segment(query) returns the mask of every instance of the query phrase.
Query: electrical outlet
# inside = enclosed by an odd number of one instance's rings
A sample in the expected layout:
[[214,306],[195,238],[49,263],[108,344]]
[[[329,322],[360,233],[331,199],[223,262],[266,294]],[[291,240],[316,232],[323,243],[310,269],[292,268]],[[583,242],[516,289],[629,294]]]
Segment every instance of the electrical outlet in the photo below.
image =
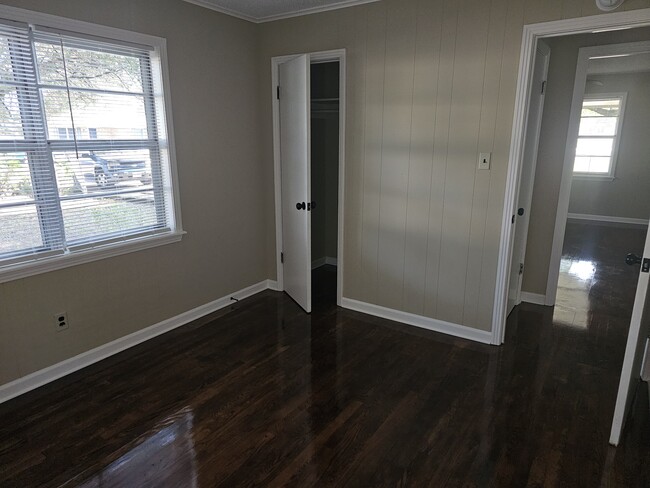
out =
[[481,170],[490,170],[490,165],[491,153],[487,152],[483,153],[479,153],[478,165],[478,169]]
[[69,327],[69,323],[66,311],[61,313],[57,314],[54,315],[55,322],[55,326],[57,331],[67,330]]

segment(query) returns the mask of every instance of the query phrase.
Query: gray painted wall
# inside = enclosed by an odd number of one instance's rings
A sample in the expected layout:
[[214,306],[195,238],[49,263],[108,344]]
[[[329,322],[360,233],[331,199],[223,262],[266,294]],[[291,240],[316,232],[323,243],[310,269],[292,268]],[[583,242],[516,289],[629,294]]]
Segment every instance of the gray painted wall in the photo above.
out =
[[[491,328],[502,212],[523,24],[601,13],[592,0],[577,1],[467,0],[386,0],[357,7],[260,25],[260,66],[268,67],[272,56],[341,48],[347,48],[347,95],[344,256],[343,296],[357,300],[485,330]],[[269,226],[273,229],[272,170],[272,126],[269,69],[263,70],[260,82],[263,128],[262,153],[267,157]],[[492,171],[476,171],[478,152],[492,152]],[[272,233],[268,238],[269,275],[275,276],[275,247]],[[623,9],[650,6],[650,1],[625,2]]]
[[[167,41],[183,223],[188,233],[181,242],[5,283],[0,286],[0,383],[5,383],[181,313],[267,278],[265,196],[267,182],[264,170],[260,163],[258,122],[256,36],[256,26],[179,0],[68,0],[55,2],[46,0],[6,0],[1,3],[165,37]],[[70,329],[57,333],[53,324],[53,313],[68,311]]]
[[[69,268],[0,285],[0,383],[10,381],[267,278],[276,277],[270,56],[342,48],[348,49],[346,145],[347,150],[344,296],[485,330],[490,330],[503,202],[522,28],[524,24],[599,14],[592,0],[525,1],[521,0],[386,0],[353,8],[258,25],[221,15],[179,0],[1,0],[7,4],[166,37],[168,44],[183,221],[188,234],[180,243]],[[51,314],[64,310],[69,313],[70,331],[55,333]],[[492,151],[492,171],[476,171],[477,153]],[[650,7],[650,0],[627,0],[622,10]]]
[[569,212],[574,213],[650,220],[650,138],[648,132],[650,125],[650,72],[613,75],[592,75],[588,79],[601,82],[604,86],[599,86],[593,83],[587,83],[587,94],[627,92],[627,100],[620,140],[614,181],[592,180],[574,178],[572,182]]
[[[566,145],[578,50],[582,47],[639,41],[650,39],[650,29],[644,28],[605,33],[569,36],[547,39],[551,52],[544,112],[541,129],[530,221],[522,289],[524,291],[544,295],[546,290],[559,192]],[[575,181],[578,194],[584,194],[584,183]],[[594,182],[585,182],[594,187]]]

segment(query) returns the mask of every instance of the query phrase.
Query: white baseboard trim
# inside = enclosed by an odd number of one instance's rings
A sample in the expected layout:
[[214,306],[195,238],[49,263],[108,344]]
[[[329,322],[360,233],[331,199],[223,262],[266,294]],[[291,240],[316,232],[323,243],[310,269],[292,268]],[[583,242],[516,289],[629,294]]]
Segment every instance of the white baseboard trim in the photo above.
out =
[[325,265],[331,265],[336,266],[337,264],[337,258],[329,257],[325,257],[312,261],[312,270],[322,266]]
[[341,307],[375,316],[449,335],[466,339],[490,345],[492,338],[491,332],[484,331],[457,324],[409,313],[351,299],[343,297],[341,301]]
[[531,293],[521,291],[521,301],[524,302],[539,305],[546,305],[546,296],[542,294]]
[[267,289],[277,290],[277,282],[272,280],[265,280],[193,309],[100,346],[0,386],[0,403],[2,403],[102,360],[141,343],[191,322],[204,316],[224,308],[233,303],[231,296],[239,300],[249,297]]
[[635,225],[646,227],[648,226],[648,220],[644,219],[621,217],[586,214],[568,213],[566,217],[570,220],[597,221],[602,222]]

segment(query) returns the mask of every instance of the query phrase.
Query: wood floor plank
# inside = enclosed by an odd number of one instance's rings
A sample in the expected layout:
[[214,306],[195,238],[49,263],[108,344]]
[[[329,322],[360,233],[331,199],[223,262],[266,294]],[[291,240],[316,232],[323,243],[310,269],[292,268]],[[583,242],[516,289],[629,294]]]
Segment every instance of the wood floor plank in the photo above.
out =
[[[450,337],[335,307],[336,270],[326,266],[314,271],[314,313],[305,315],[286,295],[268,290],[216,314],[142,344],[0,406],[0,487],[194,486],[374,486],[495,487],[514,486],[650,486],[650,419],[647,389],[641,389],[621,445],[614,450],[607,443],[634,289],[628,282],[639,271],[620,265],[619,254],[635,250],[637,235],[631,230],[568,226],[565,258],[594,262],[595,279],[574,285],[590,296],[587,323],[568,323],[551,308],[522,304],[509,316],[505,346],[497,348]],[[585,248],[579,242],[587,235],[594,245]]]

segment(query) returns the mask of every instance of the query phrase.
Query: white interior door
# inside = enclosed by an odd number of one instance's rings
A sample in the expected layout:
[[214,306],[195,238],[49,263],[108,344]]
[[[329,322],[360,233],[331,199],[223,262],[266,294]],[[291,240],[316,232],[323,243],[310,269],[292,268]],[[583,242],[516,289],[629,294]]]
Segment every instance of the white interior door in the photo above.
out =
[[641,375],[641,365],[646,339],[650,333],[650,300],[648,290],[650,271],[650,230],[646,237],[646,241],[641,264],[641,271],[639,276],[624,358],[610,437],[610,444],[618,445],[628,412]]
[[527,130],[524,148],[519,193],[517,203],[517,213],[514,217],[515,226],[511,270],[508,293],[508,315],[521,301],[521,289],[529,223],[535,173],[545,93],[545,84],[550,56],[550,48],[541,41],[538,41],[535,60],[527,125]]
[[311,199],[310,176],[311,166],[310,149],[310,61],[308,55],[301,55],[279,65],[279,99],[281,178],[282,238],[284,290],[307,312],[311,312]]

